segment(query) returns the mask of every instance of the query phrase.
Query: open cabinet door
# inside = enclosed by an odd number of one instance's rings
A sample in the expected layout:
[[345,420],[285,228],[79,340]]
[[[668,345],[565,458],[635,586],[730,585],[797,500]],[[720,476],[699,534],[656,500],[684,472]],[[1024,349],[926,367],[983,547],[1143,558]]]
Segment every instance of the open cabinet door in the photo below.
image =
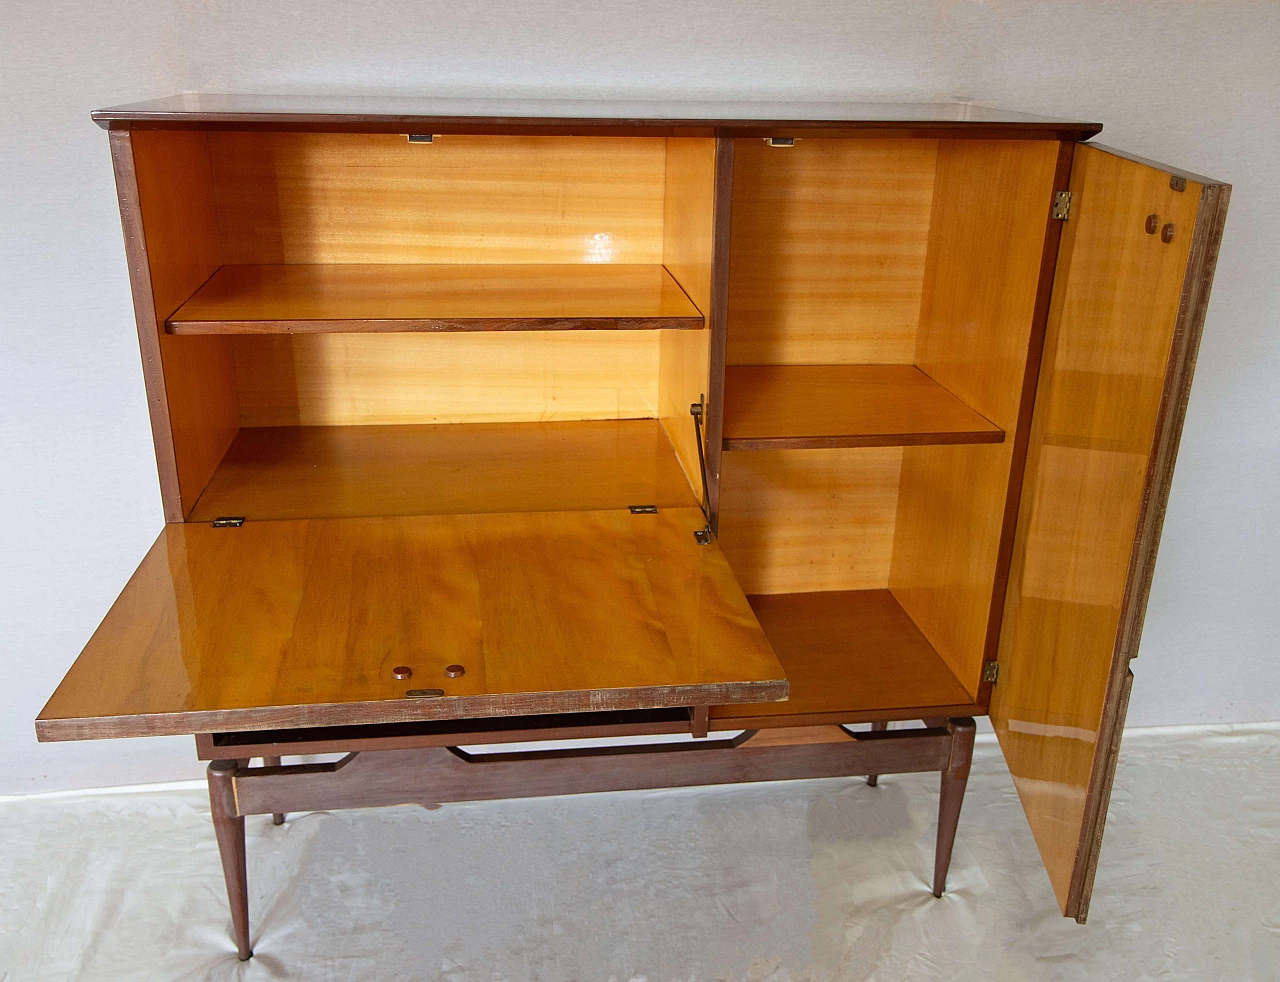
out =
[[1083,922],[1087,913],[1132,679],[1128,664],[1137,652],[1166,503],[1230,190],[1227,186],[1083,143],[1074,151],[1069,218],[1063,230],[1032,425],[990,714],[1063,913]]

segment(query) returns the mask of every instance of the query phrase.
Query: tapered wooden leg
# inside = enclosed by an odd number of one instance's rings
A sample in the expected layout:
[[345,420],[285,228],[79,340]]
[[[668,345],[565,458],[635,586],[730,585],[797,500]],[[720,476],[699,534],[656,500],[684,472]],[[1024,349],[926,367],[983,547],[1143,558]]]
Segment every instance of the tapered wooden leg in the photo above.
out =
[[252,955],[249,933],[245,833],[244,818],[236,812],[233,775],[240,762],[233,760],[219,760],[209,763],[208,778],[212,819],[218,844],[226,883],[235,938],[240,960],[248,960]]
[[947,766],[942,773],[933,890],[935,897],[941,897],[944,891],[963,799],[970,770],[976,728],[973,718],[957,718],[946,721],[952,736],[950,757]]
[[[262,757],[263,764],[269,767],[281,765],[281,758],[277,756],[273,757]],[[283,824],[285,819],[285,813],[272,813],[272,818],[273,824],[278,826]]]
[[[888,726],[888,722],[873,722],[871,725],[871,731],[876,732],[887,730]],[[878,774],[871,774],[866,777],[867,786],[876,787],[878,782]]]

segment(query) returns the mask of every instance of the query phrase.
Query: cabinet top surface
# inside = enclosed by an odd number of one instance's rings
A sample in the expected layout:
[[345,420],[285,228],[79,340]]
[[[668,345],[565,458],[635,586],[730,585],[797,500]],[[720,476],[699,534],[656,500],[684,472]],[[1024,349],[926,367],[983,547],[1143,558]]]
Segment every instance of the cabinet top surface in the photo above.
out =
[[1101,124],[1044,117],[963,103],[882,103],[826,102],[482,99],[388,96],[265,95],[187,93],[95,110],[92,119],[107,128],[144,124],[197,124],[284,125],[323,129],[333,126],[421,123],[560,127],[568,125],[587,127],[623,126],[642,128],[720,127],[749,129],[758,126],[788,126],[804,128],[1014,129],[1092,135],[1101,130]]

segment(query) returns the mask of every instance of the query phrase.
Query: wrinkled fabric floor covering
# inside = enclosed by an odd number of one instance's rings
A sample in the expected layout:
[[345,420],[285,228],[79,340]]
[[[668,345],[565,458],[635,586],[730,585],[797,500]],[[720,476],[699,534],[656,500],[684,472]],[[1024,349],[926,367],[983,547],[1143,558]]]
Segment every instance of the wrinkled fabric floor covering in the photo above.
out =
[[662,980],[985,980],[1280,979],[1280,726],[1127,734],[1088,926],[1061,919],[1003,762],[993,746],[979,744],[946,896],[936,901],[929,892],[938,778],[928,775],[885,777],[875,790],[856,779],[476,804],[296,815],[278,829],[264,816],[247,820],[254,960],[240,964],[229,937],[229,915],[204,792],[196,787],[0,801],[0,979],[199,979]]

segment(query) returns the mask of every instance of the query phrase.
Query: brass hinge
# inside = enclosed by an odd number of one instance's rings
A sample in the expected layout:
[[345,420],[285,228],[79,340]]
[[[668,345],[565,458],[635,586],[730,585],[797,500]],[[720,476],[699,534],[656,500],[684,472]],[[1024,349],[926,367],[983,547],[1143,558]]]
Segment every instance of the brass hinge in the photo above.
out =
[[213,528],[238,528],[244,525],[245,518],[240,516],[224,516],[217,517],[211,522]]
[[658,509],[656,505],[630,505],[628,508],[630,513],[634,515],[649,514],[658,514]]
[[982,677],[982,682],[989,682],[994,684],[998,682],[1000,667],[998,661],[988,661],[983,664]]
[[1071,207],[1072,203],[1072,192],[1068,190],[1064,191],[1055,191],[1053,201],[1051,212],[1051,217],[1056,220],[1066,220],[1070,218]]

